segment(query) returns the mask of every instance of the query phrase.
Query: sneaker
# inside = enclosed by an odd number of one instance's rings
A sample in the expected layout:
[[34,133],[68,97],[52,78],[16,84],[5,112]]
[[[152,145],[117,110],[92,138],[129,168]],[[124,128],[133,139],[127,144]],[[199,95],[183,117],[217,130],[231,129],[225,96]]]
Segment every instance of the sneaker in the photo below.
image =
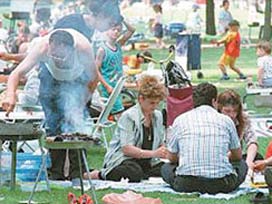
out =
[[247,79],[247,76],[246,76],[242,74],[240,74],[239,77],[239,79]]
[[220,79],[221,80],[229,80],[231,78],[227,75],[223,75]]
[[85,194],[84,194],[80,196],[78,200],[78,204],[93,204],[93,200],[92,199],[89,195]]
[[68,204],[77,204],[78,202],[76,197],[75,194],[74,194],[70,192],[69,191],[67,198],[68,196]]

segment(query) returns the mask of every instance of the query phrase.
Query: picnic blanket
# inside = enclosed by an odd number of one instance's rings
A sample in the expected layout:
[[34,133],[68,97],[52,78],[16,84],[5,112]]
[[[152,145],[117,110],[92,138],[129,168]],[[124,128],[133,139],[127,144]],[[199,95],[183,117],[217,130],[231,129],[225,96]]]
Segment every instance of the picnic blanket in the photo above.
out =
[[257,117],[251,116],[250,118],[252,126],[254,130],[257,137],[271,137],[272,135],[272,116],[270,117]]
[[[201,194],[197,192],[191,193],[180,193],[175,191],[166,183],[162,179],[158,178],[151,178],[151,179],[143,181],[139,183],[129,183],[125,180],[118,182],[110,181],[96,180],[92,180],[92,184],[95,186],[95,190],[115,189],[130,190],[143,193],[148,192],[158,192],[176,194],[180,195],[184,195],[199,196],[200,198],[217,199],[221,199],[228,200],[250,193],[262,192],[263,193],[268,194],[268,188],[255,188],[251,187],[249,181],[247,180],[236,190],[228,194],[224,193],[219,193],[214,195],[208,194]],[[51,188],[63,188],[72,187],[72,182],[68,181],[50,181]],[[21,183],[22,190],[27,191],[31,191],[34,183]],[[39,182],[42,184],[38,185],[38,190],[46,190],[46,186],[44,182]],[[88,181],[84,179],[84,191],[88,190],[90,187]],[[80,189],[80,186],[73,186],[77,189]]]

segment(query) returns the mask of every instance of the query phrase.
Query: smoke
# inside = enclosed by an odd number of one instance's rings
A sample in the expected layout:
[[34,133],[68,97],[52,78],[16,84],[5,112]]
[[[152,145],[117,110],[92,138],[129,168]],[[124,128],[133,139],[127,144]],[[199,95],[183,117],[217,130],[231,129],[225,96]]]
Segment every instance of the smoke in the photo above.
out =
[[81,80],[78,80],[72,83],[67,82],[61,87],[60,92],[60,97],[58,98],[62,99],[58,101],[64,109],[63,122],[61,126],[61,132],[66,133],[74,133],[76,132],[84,134],[91,134],[92,128],[92,124],[87,120],[86,105],[86,99],[88,94],[88,90],[86,82],[87,81],[82,78],[88,79],[87,78],[85,75],[81,76]]

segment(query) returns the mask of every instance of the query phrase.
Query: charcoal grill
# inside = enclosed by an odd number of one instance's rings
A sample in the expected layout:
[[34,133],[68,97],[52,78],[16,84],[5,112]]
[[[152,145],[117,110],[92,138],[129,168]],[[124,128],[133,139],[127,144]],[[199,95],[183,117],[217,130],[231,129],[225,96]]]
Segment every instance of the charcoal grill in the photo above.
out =
[[[9,117],[7,117],[5,112],[0,112],[0,160],[1,157],[2,140],[8,140],[12,141],[12,149],[11,172],[11,181],[10,186],[11,190],[15,190],[16,180],[16,165],[17,141],[24,141],[38,139],[44,134],[43,130],[39,127],[45,115],[41,112],[32,112],[34,113],[26,112],[18,112],[10,113]],[[0,164],[0,172],[1,170],[1,162]]]
[[86,134],[76,133],[66,133],[59,135],[50,137],[46,137],[46,140],[44,146],[49,149],[86,149],[100,141],[98,138],[94,138],[91,136]]
[[[85,168],[87,172],[90,172],[86,156],[84,149],[87,149],[91,147],[96,143],[100,141],[99,140],[91,136],[86,134],[76,133],[66,133],[64,134],[58,135],[50,137],[45,137],[42,139],[43,145],[45,148],[50,149],[72,149],[77,150],[78,154],[78,162],[81,174],[80,172],[80,179],[81,193],[83,196],[84,192],[83,180],[82,176],[83,174],[81,161],[80,154],[82,155]],[[95,204],[98,204],[97,200],[94,187],[89,176],[88,175],[88,180],[93,199]],[[36,181],[36,183],[39,179],[40,174],[41,176],[41,168],[38,175],[39,175]]]

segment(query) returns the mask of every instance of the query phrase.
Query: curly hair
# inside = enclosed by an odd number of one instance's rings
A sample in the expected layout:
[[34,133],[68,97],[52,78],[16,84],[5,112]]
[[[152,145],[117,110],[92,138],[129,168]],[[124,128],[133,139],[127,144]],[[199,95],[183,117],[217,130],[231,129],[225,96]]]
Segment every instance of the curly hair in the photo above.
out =
[[246,121],[247,119],[244,114],[240,95],[238,93],[231,89],[228,89],[218,95],[217,102],[217,108],[219,112],[221,112],[224,106],[231,106],[235,108],[237,112],[237,116],[236,118],[238,122],[239,125],[237,127],[236,126],[239,137],[242,139],[242,134],[245,127]]
[[213,84],[207,83],[202,83],[193,88],[193,96],[194,106],[195,108],[202,105],[206,105],[213,106],[213,100],[216,100],[217,96],[217,89]]
[[139,79],[139,83],[138,92],[139,90],[138,96],[143,96],[144,98],[153,99],[158,99],[163,100],[166,96],[166,90],[164,84],[160,82],[158,78],[155,76],[148,75],[144,75]]

